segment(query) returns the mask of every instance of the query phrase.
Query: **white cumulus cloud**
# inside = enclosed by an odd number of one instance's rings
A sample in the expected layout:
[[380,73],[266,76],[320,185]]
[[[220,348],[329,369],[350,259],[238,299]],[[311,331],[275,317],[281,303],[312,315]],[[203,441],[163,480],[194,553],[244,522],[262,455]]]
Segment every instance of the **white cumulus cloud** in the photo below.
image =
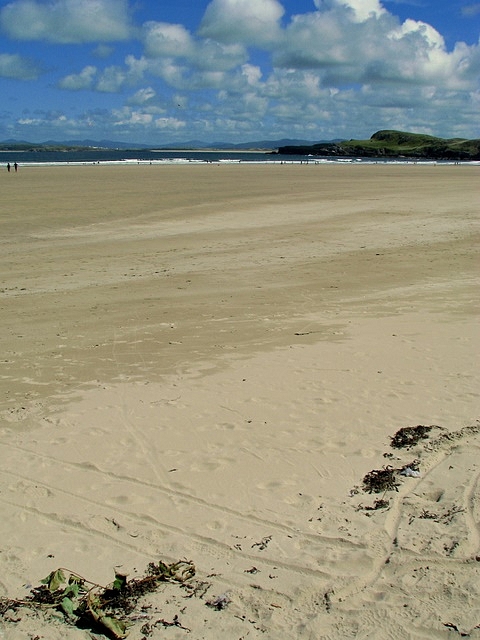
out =
[[38,0],[13,0],[0,10],[0,25],[3,31],[12,38],[23,40],[36,40],[60,43],[73,43],[126,40],[130,35],[130,23],[128,5],[128,0],[49,0],[42,2]]
[[479,84],[474,72],[480,47],[471,47],[458,43],[453,51],[448,51],[443,36],[427,23],[410,19],[403,22],[385,10],[377,0],[316,0],[317,11],[295,16],[285,30],[283,39],[278,46],[271,48],[275,67],[297,70],[307,69],[316,70],[324,86],[337,87],[355,84],[386,85],[412,83],[419,85],[437,84],[453,88],[474,88]]
[[109,93],[113,93],[120,92],[126,86],[132,86],[141,81],[148,66],[148,62],[143,58],[138,59],[131,55],[125,58],[125,66],[113,65],[105,68],[99,76],[95,87],[97,91]]
[[356,22],[362,22],[373,17],[378,17],[386,12],[386,11],[378,0],[314,0],[315,6],[319,9],[333,9],[337,8],[344,11],[345,10],[350,13],[350,18]]
[[210,39],[202,39],[196,38],[182,25],[150,21],[145,24],[143,30],[143,35],[146,57],[153,59],[160,59],[167,61],[181,60],[193,68],[208,71],[223,71],[233,68],[246,61],[248,56],[246,50],[242,45],[234,44],[226,44]]
[[143,105],[151,102],[155,98],[156,94],[155,90],[151,87],[145,87],[147,88],[139,89],[129,100],[129,104],[136,105]]
[[80,73],[67,75],[59,81],[58,86],[63,89],[76,91],[92,89],[94,79],[97,73],[97,67],[89,65],[84,68]]
[[154,121],[155,127],[158,129],[163,129],[176,131],[182,129],[186,127],[186,122],[177,118],[171,117],[165,117],[163,118],[159,118]]
[[191,56],[194,46],[193,40],[188,30],[182,25],[151,21],[144,24],[145,37],[144,35],[145,51],[146,55],[153,57],[167,56],[174,57],[187,57]]
[[41,71],[38,65],[29,59],[17,54],[12,54],[4,53],[0,55],[0,77],[22,80],[33,80],[39,77]]
[[202,37],[211,38],[223,43],[239,43],[259,46],[277,40],[280,34],[280,21],[285,11],[281,3],[276,0],[212,0],[205,12],[199,31]]

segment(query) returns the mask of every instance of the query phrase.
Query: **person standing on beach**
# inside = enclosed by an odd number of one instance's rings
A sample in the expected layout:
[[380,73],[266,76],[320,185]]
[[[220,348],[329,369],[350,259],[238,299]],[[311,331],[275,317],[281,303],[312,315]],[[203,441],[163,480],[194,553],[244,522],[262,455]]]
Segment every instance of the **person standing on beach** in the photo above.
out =
[[16,161],[14,164],[15,173],[16,172],[18,171],[18,165]]
[[10,163],[7,163],[7,171],[10,172],[11,168],[11,167]]

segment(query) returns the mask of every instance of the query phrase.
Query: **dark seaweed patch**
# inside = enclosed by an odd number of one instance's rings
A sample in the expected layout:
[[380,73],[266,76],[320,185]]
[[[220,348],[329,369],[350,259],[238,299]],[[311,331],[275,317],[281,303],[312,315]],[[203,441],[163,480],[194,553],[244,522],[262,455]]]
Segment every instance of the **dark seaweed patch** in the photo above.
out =
[[401,448],[410,448],[417,444],[420,440],[428,438],[428,434],[432,430],[433,426],[418,425],[414,427],[405,427],[398,430],[391,439],[391,444],[392,448],[400,449]]
[[396,477],[396,470],[390,466],[385,466],[381,469],[375,469],[366,474],[363,479],[363,491],[370,493],[382,493],[389,490],[394,490],[398,491],[399,484]]

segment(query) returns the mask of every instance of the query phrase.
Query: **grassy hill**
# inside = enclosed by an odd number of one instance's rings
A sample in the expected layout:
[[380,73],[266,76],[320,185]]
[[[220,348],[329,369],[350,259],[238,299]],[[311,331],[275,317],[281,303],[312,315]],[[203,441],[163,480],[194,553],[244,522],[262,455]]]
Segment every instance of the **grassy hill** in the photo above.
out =
[[470,140],[458,138],[445,139],[423,134],[419,134],[390,130],[384,130],[374,133],[369,140],[350,140],[337,143],[322,143],[309,146],[288,146],[279,148],[278,153],[290,155],[295,154],[320,156],[353,157],[397,157],[425,159],[474,160],[480,160],[480,140]]

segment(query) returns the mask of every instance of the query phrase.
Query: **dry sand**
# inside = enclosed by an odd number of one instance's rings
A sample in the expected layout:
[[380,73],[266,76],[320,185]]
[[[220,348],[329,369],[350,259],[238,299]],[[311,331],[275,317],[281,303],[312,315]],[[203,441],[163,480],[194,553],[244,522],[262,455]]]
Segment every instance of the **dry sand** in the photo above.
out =
[[[0,596],[21,599],[56,567],[65,567],[101,585],[111,582],[116,568],[138,577],[150,561],[192,559],[197,571],[189,589],[170,583],[145,599],[151,606],[131,625],[129,638],[256,639],[437,638],[480,637],[480,469],[478,285],[478,166],[263,166],[212,166],[36,167],[1,175],[0,402]],[[22,608],[0,617],[0,638],[66,640],[100,637]],[[399,490],[372,496],[361,489],[364,475],[387,464],[399,468],[419,459],[420,477],[399,478]],[[401,428],[418,425],[439,425],[412,450],[392,450],[389,439]],[[205,606],[207,601],[225,593],[229,603],[222,611]],[[388,500],[388,508],[369,509],[379,497]]]

